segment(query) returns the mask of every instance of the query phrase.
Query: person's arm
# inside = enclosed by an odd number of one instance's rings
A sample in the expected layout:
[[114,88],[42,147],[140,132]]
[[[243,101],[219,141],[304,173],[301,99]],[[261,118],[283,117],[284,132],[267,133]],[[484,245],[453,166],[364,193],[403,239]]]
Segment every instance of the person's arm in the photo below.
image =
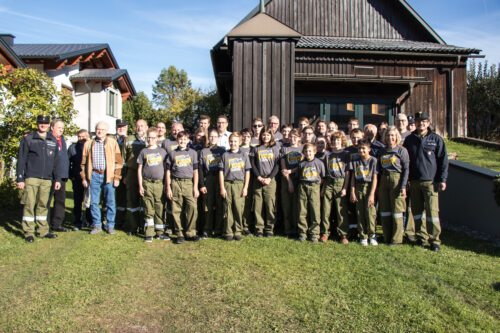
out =
[[82,150],[82,158],[80,168],[80,175],[82,180],[82,184],[84,188],[88,188],[88,182],[86,172],[86,165],[88,162],[88,155],[92,153],[90,152],[92,145],[92,141],[87,141],[84,145],[83,149]]
[[372,178],[372,184],[371,182],[370,192],[368,200],[368,206],[371,207],[375,205],[375,192],[377,187],[378,181],[378,179],[377,174],[374,174]]
[[207,189],[205,185],[205,180],[204,169],[203,160],[201,156],[200,157],[198,164],[198,174],[199,178],[198,180],[200,191],[204,194],[208,193],[207,192]]
[[143,166],[142,164],[138,164],[138,170],[137,168],[138,178],[138,182],[139,192],[141,196],[144,196],[144,192],[143,181],[142,172]]
[[356,198],[355,187],[355,179],[354,172],[351,172],[350,187],[350,201],[354,203],[358,201],[357,196]]
[[17,188],[23,190],[25,186],[25,176],[27,160],[29,150],[29,146],[27,141],[25,137],[21,143],[18,153],[16,169],[16,178]]
[[224,174],[223,170],[220,170],[219,173],[219,179],[220,195],[224,198],[226,198],[227,195],[224,184]]
[[445,191],[446,187],[446,183],[448,175],[448,164],[449,166],[448,156],[446,147],[444,142],[441,137],[438,141],[436,156],[437,168],[437,173],[436,177],[439,182],[439,191]]
[[165,186],[166,194],[168,199],[171,200],[173,199],[173,195],[171,187],[171,173],[170,169],[167,169],[166,173],[165,182]]
[[196,167],[193,171],[193,194],[195,199],[199,197],[198,180],[199,179],[198,170],[197,166]]
[[244,186],[243,187],[241,196],[243,197],[247,197],[248,193],[248,189],[250,180],[250,172],[251,171],[247,170],[245,172]]
[[280,164],[276,163],[275,164],[270,175],[266,178],[268,178],[272,179],[276,177],[279,171],[279,165]]
[[252,171],[255,176],[258,180],[260,178],[259,169],[258,171],[257,163],[256,158],[257,160],[257,156],[250,156],[250,159]]
[[410,164],[408,152],[406,148],[403,148],[401,154],[401,164],[402,170],[400,187],[400,191],[404,197],[407,195],[406,190],[408,182],[409,174],[409,164]]

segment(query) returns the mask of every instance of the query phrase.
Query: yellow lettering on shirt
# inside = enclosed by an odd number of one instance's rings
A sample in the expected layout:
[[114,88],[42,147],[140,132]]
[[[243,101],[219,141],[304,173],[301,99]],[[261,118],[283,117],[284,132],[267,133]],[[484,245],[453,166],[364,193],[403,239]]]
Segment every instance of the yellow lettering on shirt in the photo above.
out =
[[387,168],[393,166],[395,166],[397,163],[398,158],[394,155],[383,155],[381,158],[381,163],[383,168]]
[[356,179],[364,179],[368,177],[370,172],[369,168],[367,168],[361,165],[358,165],[355,170],[355,175]]
[[175,165],[178,167],[187,167],[192,165],[192,160],[189,154],[185,155],[179,155],[175,156]]
[[210,154],[206,156],[206,163],[210,169],[217,167],[218,167],[221,157],[219,154]]
[[292,152],[287,155],[288,164],[291,165],[296,165],[300,163],[302,161],[303,157],[301,153],[299,152]]
[[245,163],[243,159],[239,157],[234,157],[236,158],[229,158],[228,160],[228,164],[230,172],[237,172],[244,171],[245,167]]
[[260,162],[269,162],[273,163],[275,158],[274,154],[272,150],[260,150],[258,153],[258,158]]
[[314,166],[308,166],[310,167],[305,167],[302,172],[302,178],[305,179],[310,179],[319,178],[319,174],[316,167]]
[[162,162],[162,157],[159,153],[156,153],[152,154],[147,154],[146,157],[146,162],[148,166],[157,166],[161,164]]
[[329,171],[334,172],[339,172],[345,168],[345,163],[336,158],[330,160],[328,165]]

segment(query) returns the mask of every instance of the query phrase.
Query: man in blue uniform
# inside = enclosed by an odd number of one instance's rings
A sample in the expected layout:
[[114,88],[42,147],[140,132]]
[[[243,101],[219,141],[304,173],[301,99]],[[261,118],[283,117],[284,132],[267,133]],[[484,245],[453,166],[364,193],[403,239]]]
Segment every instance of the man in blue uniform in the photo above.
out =
[[[441,229],[439,217],[439,212],[438,191],[444,191],[446,188],[446,183],[448,172],[448,158],[446,149],[443,138],[430,129],[430,122],[428,113],[417,113],[415,118],[416,122],[416,130],[405,139],[404,146],[408,151],[410,159],[410,195],[411,207],[414,217],[417,240],[419,244],[424,246],[430,243],[431,249],[437,253],[440,249],[440,237]],[[425,210],[426,216],[427,226],[422,223],[422,217]]]
[[22,224],[26,242],[30,243],[34,243],[35,227],[37,228],[39,238],[56,238],[57,235],[49,232],[49,226],[47,221],[49,197],[53,178],[54,180],[54,190],[57,191],[61,189],[61,172],[59,151],[57,141],[52,134],[48,132],[49,128],[50,120],[49,116],[37,116],[37,131],[29,134],[21,141],[18,156],[16,172],[16,178],[17,186],[20,190],[24,190],[23,198],[24,206]]

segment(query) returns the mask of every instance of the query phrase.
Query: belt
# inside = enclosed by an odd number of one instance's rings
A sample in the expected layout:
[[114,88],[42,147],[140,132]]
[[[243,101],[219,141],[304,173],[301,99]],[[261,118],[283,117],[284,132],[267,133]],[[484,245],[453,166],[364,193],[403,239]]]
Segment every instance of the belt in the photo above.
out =
[[93,169],[92,171],[95,173],[102,175],[105,173],[105,170],[101,170]]
[[225,183],[235,184],[238,183],[242,183],[245,181],[241,180],[225,180]]
[[301,181],[300,183],[304,185],[311,186],[315,185],[319,185],[321,183],[306,181]]
[[151,179],[145,178],[144,181],[155,183],[161,183],[164,181],[161,179]]
[[174,176],[173,180],[176,181],[186,182],[188,181],[192,182],[194,180],[191,178],[175,178]]

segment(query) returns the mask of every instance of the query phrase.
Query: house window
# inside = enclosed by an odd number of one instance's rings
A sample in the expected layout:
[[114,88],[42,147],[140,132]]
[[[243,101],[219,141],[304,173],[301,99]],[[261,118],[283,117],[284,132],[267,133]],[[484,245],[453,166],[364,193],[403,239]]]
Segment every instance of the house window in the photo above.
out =
[[109,89],[107,91],[107,115],[112,117],[116,117],[117,113],[117,98],[118,94],[114,91]]

